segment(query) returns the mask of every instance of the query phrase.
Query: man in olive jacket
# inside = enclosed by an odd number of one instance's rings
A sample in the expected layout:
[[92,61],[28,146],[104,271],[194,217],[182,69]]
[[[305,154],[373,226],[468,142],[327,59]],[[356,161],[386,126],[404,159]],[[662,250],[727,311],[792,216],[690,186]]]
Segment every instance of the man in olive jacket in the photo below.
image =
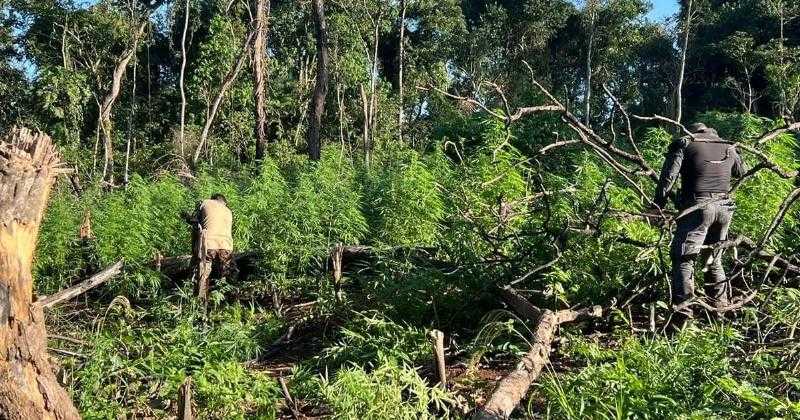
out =
[[210,286],[209,279],[230,278],[236,274],[237,268],[233,259],[232,212],[228,207],[225,197],[221,194],[213,194],[210,199],[203,200],[199,205],[194,217],[187,217],[187,221],[193,226],[193,263],[195,267],[196,287],[197,296],[205,303],[207,299]]
[[[676,202],[679,210],[676,231],[671,245],[672,275],[672,300],[676,305],[694,297],[694,268],[696,259],[699,255],[704,264],[705,291],[713,306],[720,308],[728,305],[729,287],[721,261],[723,250],[712,246],[726,239],[735,206],[729,195],[732,177],[742,177],[746,170],[742,160],[733,143],[720,138],[715,130],[699,122],[688,127],[692,134],[675,141],[671,144],[662,169],[654,201],[657,206],[663,209],[680,174],[681,189]],[[691,309],[683,312],[691,317]]]

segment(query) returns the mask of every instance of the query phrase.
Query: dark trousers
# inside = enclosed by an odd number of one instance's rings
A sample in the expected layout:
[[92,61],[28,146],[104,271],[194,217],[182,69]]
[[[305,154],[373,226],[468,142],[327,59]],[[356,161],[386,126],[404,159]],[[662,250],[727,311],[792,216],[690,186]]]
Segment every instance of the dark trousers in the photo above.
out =
[[700,257],[704,267],[705,292],[715,306],[726,306],[728,301],[729,287],[722,264],[723,249],[715,249],[703,248],[704,245],[713,245],[726,240],[734,208],[732,201],[726,198],[713,198],[709,197],[689,201],[681,207],[687,209],[697,206],[692,211],[677,220],[677,228],[671,245],[672,273],[672,289],[673,305],[694,297],[694,271],[696,259]]
[[231,251],[219,249],[211,249],[206,251],[205,258],[198,262],[196,277],[197,275],[196,292],[197,296],[204,302],[207,300],[210,287],[210,279],[217,280],[224,278],[230,279],[238,274],[238,270]]

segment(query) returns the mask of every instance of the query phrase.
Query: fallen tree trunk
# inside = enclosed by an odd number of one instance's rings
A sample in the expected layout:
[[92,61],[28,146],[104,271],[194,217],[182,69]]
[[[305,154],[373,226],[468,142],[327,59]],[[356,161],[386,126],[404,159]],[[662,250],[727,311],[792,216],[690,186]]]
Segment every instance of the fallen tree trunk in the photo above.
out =
[[602,315],[602,310],[600,306],[595,306],[579,310],[542,311],[537,308],[522,298],[525,302],[520,301],[521,296],[508,287],[503,294],[504,300],[513,299],[508,303],[514,308],[522,308],[524,312],[520,314],[527,318],[536,313],[541,313],[531,343],[531,348],[514,369],[499,382],[488,402],[473,414],[472,420],[488,420],[507,419],[516,407],[525,396],[533,382],[538,378],[543,368],[548,362],[552,344],[559,325],[570,322],[582,317],[598,317]]
[[[160,272],[165,276],[171,279],[176,280],[190,278],[192,274],[193,266],[193,259],[192,255],[180,255],[182,256],[164,257],[158,256],[150,263],[150,267]],[[255,252],[242,252],[233,254],[233,261],[239,266],[241,276],[250,272],[247,270],[242,270],[243,267],[254,267],[260,257],[259,253]]]
[[83,281],[66,289],[60,291],[52,295],[42,297],[35,303],[42,308],[46,308],[54,306],[64,301],[74,298],[102,284],[121,273],[123,263],[121,260],[111,266]]
[[[192,264],[192,255],[187,255],[167,257],[157,256],[150,264],[151,268],[155,269],[171,279],[187,278],[191,276]],[[346,271],[348,267],[372,264],[382,251],[368,246],[352,245],[341,247],[341,267],[338,275],[341,276],[341,271]],[[233,254],[233,259],[239,267],[242,275],[248,274],[248,267],[254,267],[262,256],[257,251],[244,251]],[[396,248],[386,251],[398,254],[405,252],[413,252],[415,257],[423,257],[434,250],[421,248],[417,249]],[[328,258],[326,269],[335,272],[336,268],[333,263],[333,258]],[[335,249],[335,246],[328,255],[330,257]]]
[[67,392],[58,382],[50,364],[47,352],[46,333],[42,306],[33,304],[33,281],[31,268],[42,217],[56,174],[68,172],[61,167],[60,158],[49,136],[16,127],[0,144],[0,419],[45,419],[72,420],[80,417]]

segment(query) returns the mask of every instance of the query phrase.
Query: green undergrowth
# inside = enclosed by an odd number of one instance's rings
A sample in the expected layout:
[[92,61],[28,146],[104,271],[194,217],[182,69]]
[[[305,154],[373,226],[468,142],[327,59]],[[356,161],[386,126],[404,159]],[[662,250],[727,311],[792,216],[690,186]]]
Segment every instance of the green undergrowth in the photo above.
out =
[[257,359],[264,348],[282,333],[283,323],[272,315],[259,309],[236,304],[215,310],[205,322],[190,301],[160,305],[153,309],[132,308],[125,298],[117,298],[93,327],[98,331],[84,338],[93,343],[84,361],[79,359],[65,368],[70,376],[74,399],[86,418],[115,418],[121,415],[140,417],[154,416],[163,417],[176,410],[175,401],[180,386],[187,377],[191,377],[194,385],[194,396],[198,409],[207,418],[274,418],[280,393],[277,382],[266,374],[247,370],[244,364]]
[[[793,385],[788,389],[770,383],[760,370],[763,360],[744,351],[745,339],[733,327],[711,326],[703,329],[690,327],[671,337],[650,338],[629,336],[620,338],[613,347],[578,336],[571,336],[562,352],[579,367],[567,373],[550,372],[544,376],[528,409],[540,411],[552,418],[587,418],[610,419],[643,418],[795,418],[800,415],[800,404],[796,401],[800,389]],[[788,365],[782,373],[790,375]],[[536,407],[543,400],[542,407]]]

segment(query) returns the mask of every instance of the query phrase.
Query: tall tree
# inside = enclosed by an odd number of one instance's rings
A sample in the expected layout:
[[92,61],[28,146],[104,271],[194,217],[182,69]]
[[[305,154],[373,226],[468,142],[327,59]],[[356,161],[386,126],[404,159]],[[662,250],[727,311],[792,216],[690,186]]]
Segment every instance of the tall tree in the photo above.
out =
[[584,15],[584,24],[586,28],[587,41],[585,60],[585,81],[584,104],[584,124],[590,125],[591,119],[592,76],[593,75],[592,62],[595,40],[595,36],[598,12],[598,0],[586,0]]
[[179,86],[181,98],[179,145],[181,156],[184,154],[185,134],[185,117],[187,101],[185,90],[185,72],[187,61],[186,42],[186,38],[189,24],[190,0],[185,0],[184,21],[181,40],[181,63],[179,81]]
[[686,18],[683,30],[683,39],[681,51],[681,56],[679,64],[678,77],[675,95],[675,121],[680,122],[682,121],[683,113],[683,86],[685,77],[686,61],[691,31],[691,27],[695,12],[693,0],[689,0],[686,9]]
[[264,158],[267,144],[267,95],[266,91],[267,75],[267,51],[268,33],[269,29],[268,25],[268,21],[270,14],[270,0],[255,0],[254,5],[255,9],[254,20],[254,26],[255,36],[253,44],[253,55],[252,60],[254,83],[254,102],[256,118],[255,130],[256,140],[255,156],[258,161]]
[[329,73],[329,53],[327,43],[328,33],[323,0],[312,0],[312,13],[315,25],[317,65],[316,83],[312,99],[312,106],[311,125],[308,133],[307,142],[309,157],[313,160],[319,160],[321,155],[321,143],[320,134],[328,87]]
[[250,32],[248,36],[245,40],[237,60],[223,78],[212,103],[207,113],[206,120],[199,141],[198,145],[193,157],[192,163],[197,164],[208,139],[209,133],[224,98],[240,72],[248,55],[250,44],[254,36],[254,32]]
[[404,43],[405,39],[406,14],[407,10],[406,0],[400,0],[400,7],[401,11],[400,24],[399,49],[398,60],[398,91],[399,95],[398,128],[398,136],[400,141],[403,141],[403,133],[405,116],[404,115],[404,75],[405,47]]
[[127,66],[138,50],[139,42],[149,22],[146,17],[139,25],[133,36],[132,43],[123,53],[116,62],[112,77],[112,84],[110,89],[105,95],[99,106],[98,131],[102,134],[104,147],[104,162],[102,178],[113,185],[113,177],[114,155],[113,144],[112,123],[111,119],[113,106],[120,93],[123,79],[127,70]]

